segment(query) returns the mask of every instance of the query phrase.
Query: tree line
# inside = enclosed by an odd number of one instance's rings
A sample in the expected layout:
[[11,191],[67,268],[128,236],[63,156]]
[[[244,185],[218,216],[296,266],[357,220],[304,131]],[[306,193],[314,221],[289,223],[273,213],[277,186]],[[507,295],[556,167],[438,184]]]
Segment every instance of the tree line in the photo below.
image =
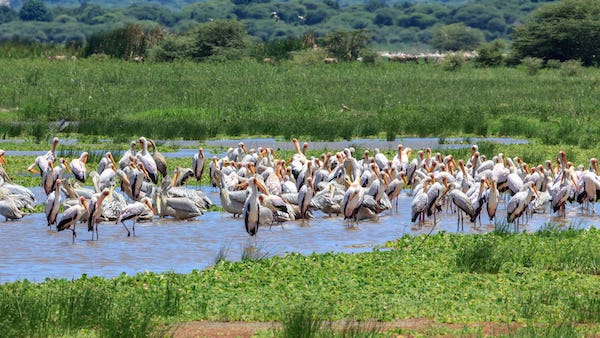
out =
[[263,42],[285,37],[300,37],[310,32],[318,37],[332,31],[368,30],[372,33],[371,41],[378,49],[405,50],[443,49],[448,47],[435,31],[447,25],[460,23],[469,28],[469,34],[476,42],[489,41],[500,38],[509,39],[514,26],[541,4],[555,0],[506,0],[450,1],[387,1],[383,0],[353,1],[326,0],[322,1],[304,0],[277,1],[269,0],[256,0],[158,1],[137,1],[131,5],[109,6],[89,1],[47,0],[12,1],[18,6],[0,8],[0,40],[16,37],[51,43],[82,44],[92,34],[130,23],[137,23],[144,26],[158,25],[173,33],[185,32],[195,25],[221,19],[239,20],[243,22],[250,36]]
[[[103,55],[127,59],[143,56],[159,61],[192,60],[196,61],[237,59],[248,56],[278,60],[294,57],[314,58],[315,46],[321,46],[319,57],[333,56],[341,60],[371,59],[375,57],[374,50],[381,50],[390,44],[381,41],[382,29],[386,40],[399,39],[411,31],[413,39],[426,35],[419,50],[433,49],[443,51],[478,50],[480,65],[492,66],[504,63],[517,63],[527,57],[539,59],[543,62],[577,60],[585,65],[597,65],[600,46],[600,2],[593,0],[566,0],[544,3],[540,1],[518,0],[501,1],[491,0],[463,3],[408,3],[389,5],[383,0],[375,0],[343,7],[337,1],[329,0],[314,2],[303,0],[286,2],[237,0],[200,2],[185,7],[177,13],[155,4],[135,4],[122,8],[105,8],[85,2],[78,7],[49,7],[39,0],[26,0],[19,10],[3,7],[3,13],[12,13],[14,18],[0,25],[0,41],[31,41],[61,44],[82,56]],[[30,24],[40,32],[43,23],[52,25],[62,21],[61,29],[55,29],[53,37],[45,40],[26,36]],[[67,36],[68,27],[78,27],[83,24],[95,29],[78,31],[79,37],[61,39],[56,36]],[[426,15],[436,19],[429,24],[418,25],[419,20],[407,20],[407,14],[422,18]],[[501,11],[500,8],[513,8],[518,4],[531,12],[517,16],[513,11]],[[21,24],[19,32],[11,35],[4,31],[5,26]],[[346,25],[362,17],[371,17],[362,25]],[[121,19],[117,29],[110,21]],[[137,20],[124,20],[128,15],[132,16]]]

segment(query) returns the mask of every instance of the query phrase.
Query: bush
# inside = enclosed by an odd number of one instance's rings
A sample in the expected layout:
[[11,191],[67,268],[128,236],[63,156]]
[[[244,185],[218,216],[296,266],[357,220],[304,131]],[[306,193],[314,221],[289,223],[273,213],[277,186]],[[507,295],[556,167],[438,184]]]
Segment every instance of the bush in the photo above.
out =
[[481,67],[489,67],[500,66],[503,62],[503,50],[505,45],[503,41],[499,40],[495,40],[495,41],[485,44],[477,50],[478,56],[474,60],[476,64]]
[[542,67],[544,62],[541,58],[531,57],[524,57],[521,62],[525,67],[528,74],[532,76],[536,75]]
[[378,53],[375,51],[371,49],[365,49],[360,52],[360,59],[361,57],[363,63],[370,64],[374,64],[378,59]]
[[301,65],[308,65],[312,64],[323,63],[323,59],[327,57],[326,51],[322,49],[307,49],[301,51],[291,52],[291,63]]
[[463,66],[466,62],[465,58],[464,57],[461,53],[451,53],[445,57],[441,63],[442,66],[444,70],[450,71],[454,71],[458,69]]
[[581,71],[582,67],[582,62],[579,60],[567,60],[569,61],[564,61],[560,66],[560,74],[564,76],[574,76],[578,74]]
[[560,60],[552,59],[548,60],[546,62],[545,68],[552,69],[559,69],[561,68],[561,64]]

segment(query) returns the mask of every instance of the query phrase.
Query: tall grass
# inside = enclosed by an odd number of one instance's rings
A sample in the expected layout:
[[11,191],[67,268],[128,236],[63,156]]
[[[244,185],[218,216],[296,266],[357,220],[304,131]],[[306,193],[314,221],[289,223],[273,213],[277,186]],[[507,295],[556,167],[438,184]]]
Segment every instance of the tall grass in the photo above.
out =
[[325,323],[323,319],[324,313],[319,313],[315,308],[305,304],[303,305],[299,305],[285,310],[282,314],[282,323],[281,337],[292,338],[303,338],[316,337],[319,332],[324,329],[324,325]]
[[64,280],[48,281],[39,285],[26,282],[2,285],[0,303],[0,331],[6,336],[60,336],[72,334],[84,329],[96,329],[101,336],[112,337],[136,337],[147,336],[159,329],[155,320],[156,316],[167,317],[179,315],[181,307],[179,291],[175,288],[171,279],[167,277],[165,285],[153,286],[152,290],[143,291],[139,289],[135,292],[128,291],[115,283],[111,284],[104,283],[98,278],[84,278],[71,282]]
[[[275,66],[249,61],[226,63],[200,63],[136,64],[113,60],[101,61],[86,60],[50,63],[46,60],[0,60],[0,77],[7,80],[0,83],[0,108],[19,107],[18,116],[21,121],[56,121],[63,119],[80,121],[69,130],[87,134],[116,136],[149,135],[158,138],[203,139],[220,135],[238,136],[243,134],[282,136],[286,138],[302,135],[315,139],[329,140],[380,135],[390,139],[397,135],[444,136],[463,134],[509,136],[536,138],[547,144],[568,144],[594,147],[599,129],[593,122],[598,118],[597,103],[600,95],[595,89],[600,73],[599,69],[585,69],[571,77],[561,76],[557,70],[543,70],[534,78],[517,69],[505,68],[475,68],[466,66],[455,72],[447,72],[432,65],[410,65],[391,63],[369,66],[358,63],[341,64],[336,66],[318,64],[302,66],[284,62]],[[10,136],[28,134],[36,131],[16,127],[0,117],[0,122]],[[351,110],[341,109],[343,103]]]
[[[297,254],[238,262],[224,261],[208,269],[184,275],[172,273],[145,273],[132,276],[122,275],[112,279],[82,277],[75,280],[50,280],[37,284],[26,281],[0,284],[0,332],[5,336],[71,336],[88,330],[100,336],[138,336],[161,335],[160,329],[169,327],[165,322],[183,322],[191,320],[208,320],[281,321],[289,335],[296,336],[301,332],[317,332],[315,336],[373,336],[377,326],[330,327],[331,322],[355,318],[363,323],[367,320],[390,321],[402,318],[426,318],[438,322],[468,323],[472,322],[523,323],[536,328],[549,327],[549,335],[562,323],[572,323],[579,332],[588,325],[591,332],[597,332],[600,312],[598,270],[600,231],[596,229],[584,230],[546,231],[541,234],[510,234],[462,235],[442,233],[431,235],[416,253],[410,249],[422,242],[422,237],[405,236],[388,245],[392,250],[368,252],[360,254]],[[492,260],[491,268],[481,269],[473,262],[483,262],[484,257]]]
[[514,234],[506,231],[494,232],[479,236],[466,236],[460,240],[461,244],[458,248],[455,262],[459,271],[482,273],[497,273],[504,269],[537,267],[545,269],[561,271],[567,270],[590,274],[600,274],[600,244],[590,239],[590,232],[573,230],[574,229],[560,230],[551,227],[534,234]]

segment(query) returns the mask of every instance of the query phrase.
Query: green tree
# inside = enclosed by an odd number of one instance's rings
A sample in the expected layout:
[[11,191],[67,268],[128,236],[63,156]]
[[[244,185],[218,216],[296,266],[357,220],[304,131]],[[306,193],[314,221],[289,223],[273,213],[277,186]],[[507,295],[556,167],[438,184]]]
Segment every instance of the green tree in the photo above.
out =
[[356,30],[349,32],[334,32],[330,33],[324,38],[325,46],[330,55],[336,57],[341,60],[349,61],[356,60],[361,55],[361,51],[365,50],[371,39],[371,33],[366,30]]
[[546,5],[533,12],[526,24],[515,30],[513,47],[516,56],[520,58],[528,57],[541,58],[546,60],[555,59],[562,61],[578,59],[582,61],[584,65],[600,65],[600,0],[565,0],[560,2]]
[[467,26],[482,29],[488,29],[490,21],[493,19],[502,19],[502,12],[492,6],[476,3],[468,3],[463,6],[457,9],[453,16],[456,21],[465,23]]
[[24,2],[24,3],[19,12],[19,16],[21,20],[26,21],[52,21],[52,16],[49,10],[44,3],[40,0],[28,0]]
[[217,20],[199,25],[194,34],[194,43],[190,54],[193,59],[202,60],[209,58],[213,58],[235,59],[242,56],[242,51],[248,47],[248,36],[245,27],[239,21],[229,20]]
[[463,23],[454,23],[456,24],[444,25],[435,27],[432,33],[431,45],[435,48],[440,50],[447,51],[472,50],[478,47],[484,40],[484,36],[481,30],[468,27]]
[[134,3],[128,7],[124,10],[124,14],[128,16],[133,17],[139,20],[143,20],[152,21],[156,22],[163,26],[171,26],[176,20],[176,16],[169,10],[156,4],[138,4]]
[[0,24],[12,21],[17,19],[18,18],[18,14],[8,6],[0,6]]
[[503,52],[505,45],[504,41],[500,40],[496,40],[482,45],[477,51],[478,56],[474,60],[477,65],[483,67],[489,67],[500,66],[503,61]]
[[107,13],[107,10],[98,5],[86,3],[84,3],[77,9],[76,13],[78,20],[84,23],[89,24],[94,24],[96,23],[95,19]]
[[160,43],[163,38],[165,33],[163,29],[157,27],[150,29],[146,29],[140,25],[136,24],[129,24],[121,28],[118,28],[112,31],[95,33],[91,35],[84,50],[84,56],[89,56],[93,54],[105,54],[117,58],[127,59],[128,60],[137,57],[146,55],[146,50]]

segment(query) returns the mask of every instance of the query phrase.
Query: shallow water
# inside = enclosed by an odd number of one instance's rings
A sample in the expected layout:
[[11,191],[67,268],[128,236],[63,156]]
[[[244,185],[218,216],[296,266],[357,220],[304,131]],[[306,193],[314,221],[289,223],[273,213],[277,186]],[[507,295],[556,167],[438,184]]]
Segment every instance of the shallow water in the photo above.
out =
[[[316,211],[312,220],[291,222],[278,226],[261,228],[256,236],[251,239],[245,232],[242,218],[233,218],[229,213],[211,212],[189,221],[156,218],[151,222],[136,225],[136,236],[128,238],[122,225],[106,223],[100,224],[98,241],[91,241],[91,235],[84,224],[78,226],[76,242],[72,242],[71,231],[56,232],[47,227],[44,214],[29,214],[19,221],[0,222],[0,283],[24,279],[39,282],[47,278],[78,278],[83,274],[98,276],[113,277],[123,273],[131,275],[142,271],[188,273],[195,269],[203,269],[213,264],[220,251],[224,251],[228,260],[237,261],[241,259],[244,248],[250,245],[258,249],[260,256],[284,255],[290,251],[305,254],[331,252],[343,252],[354,253],[370,251],[389,240],[393,240],[406,234],[413,235],[443,231],[451,233],[457,232],[457,215],[449,212],[442,212],[434,228],[431,219],[420,229],[410,222],[411,197],[404,191],[399,202],[399,210],[384,212],[377,221],[364,221],[353,227],[349,227],[342,217],[325,215]],[[519,231],[535,231],[545,226],[546,222],[557,221],[565,226],[585,228],[598,224],[599,215],[583,215],[579,207],[570,206],[566,218],[567,222],[560,220],[549,214],[534,214],[527,224],[521,227]],[[461,233],[483,233],[495,230],[484,210],[482,216],[483,226],[476,228],[467,220]],[[204,188],[215,204],[219,205],[218,193]],[[506,217],[503,204],[497,214],[501,220]],[[36,195],[42,190],[35,188]]]
[[[417,138],[407,137],[390,141],[379,139],[355,139],[351,141],[309,141],[309,149],[328,150],[339,151],[347,147],[353,147],[357,149],[365,149],[396,150],[399,143],[406,147],[410,147],[414,149],[423,149],[427,148],[438,149],[455,149],[468,147],[479,142],[489,142],[503,144],[525,144],[529,141],[523,139],[505,138],[445,138],[441,144],[439,138]],[[201,142],[195,141],[185,141],[157,140],[157,147],[160,151],[161,144],[173,144],[182,148],[174,152],[161,152],[167,158],[179,158],[192,157],[196,154],[201,143],[205,149],[205,155],[208,159],[214,155],[219,157],[223,156],[227,148],[237,146],[242,141],[248,149],[263,147],[268,147],[273,149],[294,150],[294,144],[290,141],[284,141],[273,138],[252,138],[250,139],[235,139],[209,140]],[[6,149],[11,156],[36,156],[45,154],[47,150],[23,151],[10,151]],[[77,140],[69,139],[60,143],[72,145],[77,144]],[[107,149],[106,151],[118,152],[118,150]]]

